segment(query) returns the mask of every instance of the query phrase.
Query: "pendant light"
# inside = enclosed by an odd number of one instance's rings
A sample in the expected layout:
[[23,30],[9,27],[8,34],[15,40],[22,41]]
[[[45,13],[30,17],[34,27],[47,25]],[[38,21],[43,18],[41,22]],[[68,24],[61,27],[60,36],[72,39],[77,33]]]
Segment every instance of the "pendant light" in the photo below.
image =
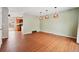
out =
[[39,19],[42,20],[43,20],[42,12],[40,12],[40,16]]
[[10,14],[8,14],[8,17],[10,17]]
[[46,12],[45,19],[49,19],[49,18],[48,14],[47,16],[48,10],[45,10]]
[[53,18],[58,18],[59,16],[58,9],[59,8],[55,7],[54,8]]

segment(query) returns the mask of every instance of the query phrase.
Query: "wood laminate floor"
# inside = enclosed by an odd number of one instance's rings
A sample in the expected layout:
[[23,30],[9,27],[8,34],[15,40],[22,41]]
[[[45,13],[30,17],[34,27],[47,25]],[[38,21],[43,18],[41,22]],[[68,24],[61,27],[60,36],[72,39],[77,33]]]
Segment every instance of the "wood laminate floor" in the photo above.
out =
[[2,46],[1,51],[6,52],[7,51],[8,52],[12,52],[10,51],[15,52],[17,51],[18,52],[74,52],[79,51],[79,46],[76,42],[76,39],[69,38],[65,37],[52,34],[45,33],[41,32],[37,32],[32,34],[24,35],[23,36],[21,32],[10,31],[12,32],[9,32],[9,40],[8,38]]

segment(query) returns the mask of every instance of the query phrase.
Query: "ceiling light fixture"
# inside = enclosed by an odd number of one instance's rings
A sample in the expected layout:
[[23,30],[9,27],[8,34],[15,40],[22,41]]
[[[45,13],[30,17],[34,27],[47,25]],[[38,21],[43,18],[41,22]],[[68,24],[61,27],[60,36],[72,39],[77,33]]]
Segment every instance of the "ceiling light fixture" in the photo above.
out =
[[54,7],[54,11],[53,16],[54,18],[58,18],[59,16],[58,8],[56,7]]
[[42,20],[43,20],[42,12],[40,12],[40,16],[39,19]]
[[8,14],[8,17],[10,17],[10,14]]
[[48,13],[48,10],[44,10],[46,11],[45,19],[49,19],[49,17],[47,13]]

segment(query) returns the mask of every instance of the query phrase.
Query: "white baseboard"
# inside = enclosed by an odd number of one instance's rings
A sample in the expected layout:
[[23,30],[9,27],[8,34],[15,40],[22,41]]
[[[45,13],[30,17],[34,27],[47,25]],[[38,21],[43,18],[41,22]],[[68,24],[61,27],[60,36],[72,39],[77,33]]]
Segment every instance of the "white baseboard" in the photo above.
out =
[[54,33],[46,31],[40,31],[43,32],[49,33],[53,34],[66,37],[72,38],[76,39],[76,37],[69,36],[61,34]]
[[[28,32],[24,32],[23,34],[32,34],[32,31]],[[41,32],[39,31],[38,31],[36,32]]]
[[[76,39],[76,37],[69,36],[61,34],[51,32],[45,31],[36,31],[38,32],[42,32],[49,33],[61,36],[72,38]],[[31,34],[33,32],[25,32],[27,33],[22,33],[25,34]]]
[[33,32],[25,32],[22,34],[31,34]]

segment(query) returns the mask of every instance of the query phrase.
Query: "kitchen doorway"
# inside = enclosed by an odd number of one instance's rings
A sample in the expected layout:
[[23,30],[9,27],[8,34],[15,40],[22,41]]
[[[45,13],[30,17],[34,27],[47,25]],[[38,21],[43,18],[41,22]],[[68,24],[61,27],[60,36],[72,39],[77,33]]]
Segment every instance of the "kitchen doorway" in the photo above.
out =
[[18,31],[22,32],[23,26],[23,18],[21,17],[9,17],[8,20],[9,18],[8,25],[9,23],[8,30],[11,31]]

